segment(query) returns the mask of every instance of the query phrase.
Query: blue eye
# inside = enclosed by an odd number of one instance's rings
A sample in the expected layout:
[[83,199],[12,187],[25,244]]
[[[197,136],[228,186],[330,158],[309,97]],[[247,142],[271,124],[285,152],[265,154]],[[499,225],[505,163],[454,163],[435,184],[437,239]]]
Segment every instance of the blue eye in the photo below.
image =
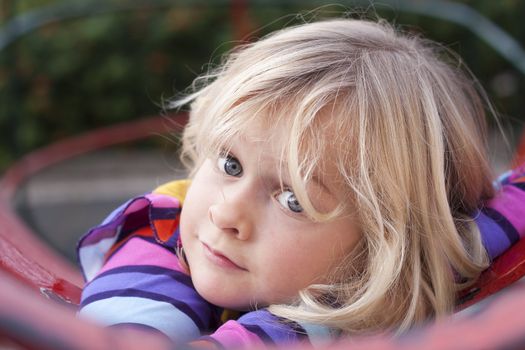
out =
[[224,155],[226,156],[220,156],[217,160],[217,165],[220,170],[225,172],[228,175],[237,177],[241,176],[243,171],[242,167],[240,163],[236,158],[229,155]]
[[280,193],[276,197],[279,203],[285,208],[293,212],[298,213],[302,212],[304,210],[303,209],[293,192],[289,190],[285,190]]

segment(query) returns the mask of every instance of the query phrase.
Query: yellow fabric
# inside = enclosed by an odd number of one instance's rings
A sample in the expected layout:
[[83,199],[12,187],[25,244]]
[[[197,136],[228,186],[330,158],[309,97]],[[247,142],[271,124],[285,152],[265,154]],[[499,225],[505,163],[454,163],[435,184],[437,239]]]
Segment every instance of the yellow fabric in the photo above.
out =
[[183,204],[186,194],[190,184],[191,184],[191,180],[187,179],[183,179],[181,180],[175,180],[162,185],[156,188],[153,193],[157,194],[161,194],[171,196],[176,198],[179,200],[181,205]]
[[230,320],[237,320],[241,315],[242,314],[238,311],[226,309],[224,309],[220,317],[222,325],[223,324]]

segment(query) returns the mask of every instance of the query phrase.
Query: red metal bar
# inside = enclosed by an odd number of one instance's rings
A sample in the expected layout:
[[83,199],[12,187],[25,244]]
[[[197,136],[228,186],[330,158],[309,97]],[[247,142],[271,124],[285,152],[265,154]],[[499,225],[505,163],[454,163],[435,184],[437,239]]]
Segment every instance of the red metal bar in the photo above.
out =
[[120,124],[86,133],[86,134],[61,141],[31,153],[24,157],[8,169],[0,181],[0,244],[0,267],[11,274],[20,279],[25,279],[27,284],[35,288],[51,289],[61,297],[70,298],[72,302],[78,302],[79,289],[83,284],[83,280],[77,268],[42,241],[38,237],[19,217],[14,211],[11,204],[19,187],[33,175],[50,166],[74,157],[110,146],[143,139],[155,135],[173,132],[180,132],[187,121],[187,113],[181,113],[177,115],[145,118],[134,122]]
[[476,303],[489,296],[494,294],[507,287],[519,280],[525,275],[525,240],[520,240],[494,261],[488,269],[482,273],[476,284],[465,291],[460,293],[459,297],[462,302],[458,307],[458,310],[464,309]]
[[111,328],[105,328],[90,322],[76,318],[76,310],[50,300],[46,300],[17,280],[0,270],[0,333],[0,348],[7,344],[9,349],[53,350],[60,349],[67,349],[86,350],[90,349],[111,350],[140,350],[144,349],[155,350],[162,350],[173,349],[173,344],[165,337],[159,334],[150,332]]
[[[135,329],[105,328],[75,317],[75,310],[42,298],[8,275],[0,271],[0,347],[6,343],[19,345],[15,348],[46,350],[51,349],[125,349],[129,350],[140,349],[161,350],[178,348],[176,344],[169,343],[166,338],[156,333],[149,333]],[[338,342],[315,346],[320,350],[371,350],[414,350],[463,349],[467,350],[488,349],[523,349],[525,324],[525,284],[521,283],[508,291],[505,296],[495,299],[480,312],[470,316],[456,318],[446,317],[426,326],[415,329],[401,337],[393,338],[389,335],[379,336],[353,336],[349,338],[343,338]],[[306,343],[276,347],[280,349],[310,350],[314,348]]]
[[60,281],[68,281],[64,291],[57,291],[66,299],[70,299],[73,303],[78,303],[80,291],[83,281],[79,271],[68,261],[53,250],[36,236],[31,230],[4,202],[0,201],[0,250],[0,269],[6,271],[17,278],[23,280],[30,286],[37,289],[42,288],[53,289],[64,283]]
[[77,156],[115,145],[138,140],[158,134],[165,134],[171,132],[180,132],[187,121],[187,113],[182,113],[170,116],[151,117],[132,122],[123,123],[89,132],[80,136],[69,138],[40,149],[25,156],[8,169],[0,180],[0,200],[10,203],[21,184],[38,172],[52,165],[59,163]]
[[525,163],[525,129],[522,133],[515,152],[513,162],[512,160],[511,166],[514,167]]

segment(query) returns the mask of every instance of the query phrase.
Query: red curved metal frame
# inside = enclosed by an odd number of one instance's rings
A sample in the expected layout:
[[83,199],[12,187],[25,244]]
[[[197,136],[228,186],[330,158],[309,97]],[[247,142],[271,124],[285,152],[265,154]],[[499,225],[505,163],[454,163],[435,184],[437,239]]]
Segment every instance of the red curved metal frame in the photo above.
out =
[[[173,346],[155,335],[102,328],[75,318],[75,308],[58,307],[53,302],[44,300],[39,293],[63,304],[78,305],[83,282],[78,269],[43,243],[19,217],[14,211],[11,204],[18,189],[25,181],[38,172],[50,166],[71,158],[107,147],[146,138],[153,135],[181,131],[187,120],[187,114],[180,114],[162,117],[150,117],[97,130],[50,145],[27,155],[8,169],[0,180],[0,276],[0,347],[4,338],[25,349],[52,349],[56,348],[89,349],[167,349]],[[520,283],[504,298],[493,303],[479,316],[465,320],[442,320],[435,325],[415,332],[415,336],[395,341],[383,337],[365,338],[329,345],[324,349],[422,349],[462,348],[469,349],[503,347],[513,343],[515,348],[525,348],[523,333],[525,326],[525,314],[519,311],[525,307],[525,283]],[[477,284],[461,294],[462,302],[458,309],[467,307],[513,283],[525,275],[525,241],[520,241],[495,261],[490,268],[482,275]],[[231,16],[235,39],[243,40],[249,32],[248,7],[246,0],[231,0]],[[525,132],[520,141],[513,164],[525,163]],[[297,346],[303,349],[312,348],[308,346]]]
[[517,166],[521,164],[525,163],[525,130],[523,130],[519,139],[514,158],[513,157],[512,164],[513,166]]
[[176,115],[144,118],[133,122],[120,124],[100,129],[75,137],[64,140],[38,150],[27,155],[8,169],[0,180],[0,239],[0,267],[33,288],[40,289],[48,289],[63,298],[78,303],[80,291],[83,282],[79,270],[39,239],[37,235],[24,223],[14,211],[11,204],[19,187],[32,176],[46,168],[74,157],[111,146],[171,132],[180,132],[187,121],[187,113],[181,113]]

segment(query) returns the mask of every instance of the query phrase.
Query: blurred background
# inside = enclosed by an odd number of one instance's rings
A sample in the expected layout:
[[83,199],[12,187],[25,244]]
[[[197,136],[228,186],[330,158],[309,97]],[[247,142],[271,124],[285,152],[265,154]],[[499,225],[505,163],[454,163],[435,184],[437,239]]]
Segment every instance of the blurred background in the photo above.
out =
[[[525,22],[525,0],[432,1],[372,1],[250,1],[246,0],[214,1],[108,0],[104,1],[0,0],[0,172],[4,174],[27,156],[59,141],[123,123],[130,123],[163,113],[162,104],[189,86],[195,77],[220,62],[221,56],[240,42],[254,40],[274,30],[318,18],[347,16],[351,17],[384,18],[409,31],[416,32],[441,43],[459,54],[486,90],[498,113],[509,142],[506,146],[492,118],[491,156],[497,172],[508,166],[525,121]],[[167,123],[146,138],[96,150],[34,171],[29,170],[9,198],[9,203],[31,229],[63,255],[73,260],[75,243],[86,230],[100,221],[110,210],[129,197],[145,192],[171,179],[185,176],[177,159],[177,140],[169,132],[171,124]],[[72,151],[66,147],[59,148],[59,152]]]

